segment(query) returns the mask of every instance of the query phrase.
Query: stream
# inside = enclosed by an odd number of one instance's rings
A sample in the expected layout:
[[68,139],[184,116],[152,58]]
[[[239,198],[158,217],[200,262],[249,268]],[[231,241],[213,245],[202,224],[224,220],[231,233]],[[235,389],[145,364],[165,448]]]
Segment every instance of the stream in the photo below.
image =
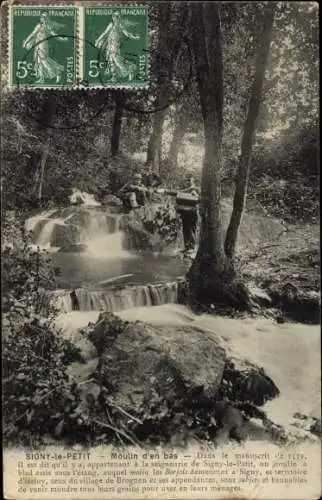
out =
[[32,233],[34,246],[51,253],[53,265],[57,270],[56,277],[57,290],[52,294],[55,296],[58,309],[67,313],[73,309],[70,293],[74,290],[77,297],[80,310],[110,310],[114,312],[134,307],[158,305],[177,302],[177,280],[183,277],[186,271],[186,263],[181,259],[174,256],[135,251],[130,248],[125,233],[120,227],[122,216],[99,207],[87,206],[45,211],[26,220],[26,229]]
[[[125,234],[120,228],[120,215],[90,204],[86,206],[47,211],[26,220],[26,228],[33,233],[33,244],[52,253],[54,266],[61,270],[57,278],[58,288],[53,294],[60,313],[56,321],[58,327],[70,338],[74,332],[97,319],[100,311],[108,310],[117,313],[121,318],[132,321],[139,320],[158,325],[192,325],[218,333],[231,347],[243,356],[260,365],[279,387],[281,393],[279,397],[265,405],[268,416],[276,423],[288,427],[295,412],[320,418],[321,399],[316,396],[321,394],[320,363],[320,326],[291,323],[277,324],[273,320],[264,318],[235,319],[205,315],[196,315],[187,308],[177,304],[178,278],[183,277],[186,269],[182,259],[172,257],[135,252],[128,248]],[[71,290],[75,290],[80,310],[74,310],[70,294]]]

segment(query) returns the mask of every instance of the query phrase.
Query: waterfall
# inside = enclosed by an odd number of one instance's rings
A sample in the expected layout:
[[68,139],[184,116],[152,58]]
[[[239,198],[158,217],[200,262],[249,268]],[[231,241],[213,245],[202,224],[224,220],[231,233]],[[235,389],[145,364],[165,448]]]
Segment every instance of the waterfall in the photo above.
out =
[[56,222],[57,221],[49,219],[45,224],[41,230],[36,240],[35,244],[41,248],[47,248],[51,246],[52,236],[55,228]]
[[85,244],[87,248],[87,253],[92,256],[99,257],[121,257],[125,252],[128,257],[133,256],[124,250],[125,244],[125,236],[124,232],[120,231],[120,215],[103,213],[105,212],[96,211],[89,219],[87,224],[83,228],[80,236],[81,242]]
[[[101,290],[75,289],[75,293],[80,311],[106,311],[115,312],[138,307],[150,306],[155,306],[172,303],[177,303],[179,284],[176,280],[175,282],[134,286],[129,286],[125,288],[107,291]],[[75,309],[70,290],[57,290],[51,293],[54,304],[60,312],[67,313]]]
[[26,220],[25,224],[25,228],[26,232],[35,231],[37,226],[43,219],[47,219],[51,217],[57,210],[58,209],[51,209],[31,217]]
[[[124,252],[123,248],[126,246],[124,242],[125,235],[120,229],[120,215],[112,213],[107,213],[104,209],[96,208],[68,207],[66,209],[45,211],[38,215],[27,219],[25,226],[26,230],[33,232],[33,243],[41,248],[56,250],[60,249],[70,251],[78,251],[82,245],[82,251],[86,248],[88,255],[100,257],[117,257]],[[71,250],[74,245],[75,249]]]

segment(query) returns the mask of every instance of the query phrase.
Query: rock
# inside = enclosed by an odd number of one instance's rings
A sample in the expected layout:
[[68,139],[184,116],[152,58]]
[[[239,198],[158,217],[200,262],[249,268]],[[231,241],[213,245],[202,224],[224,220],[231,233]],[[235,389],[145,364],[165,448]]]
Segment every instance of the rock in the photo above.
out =
[[75,194],[77,195],[72,195],[73,197],[72,196],[70,203],[71,201],[71,205],[80,205],[84,204],[84,202],[83,198],[79,195]]
[[228,398],[232,402],[242,402],[259,406],[279,395],[279,391],[275,384],[265,373],[263,369],[248,361],[237,357],[226,349],[223,342],[215,333],[203,331],[193,326],[158,326],[147,325],[140,322],[128,323],[110,313],[102,313],[96,324],[89,326],[84,333],[95,346],[98,353],[101,357],[96,375],[98,379],[108,390],[118,404],[129,411],[139,412],[144,410],[148,413],[152,410],[151,406],[156,394],[160,404],[165,401],[169,408],[189,408],[201,406],[210,410],[218,399]]
[[71,343],[75,348],[79,349],[81,357],[84,362],[88,362],[94,358],[97,358],[98,354],[97,350],[93,344],[86,336],[81,330],[62,330],[61,334],[63,338]]
[[[81,330],[72,330],[68,329],[60,332],[64,339],[69,341],[79,352],[80,356],[80,362],[76,361],[69,364],[66,369],[68,374],[77,384],[89,379],[96,370],[99,360],[97,350],[93,344]],[[86,393],[90,388],[88,385],[84,389]]]
[[293,415],[293,419],[290,423],[290,425],[298,430],[297,435],[301,432],[301,438],[306,437],[304,438],[309,439],[312,434],[320,439],[322,437],[321,428],[321,420],[315,417],[311,416],[310,417],[304,414],[298,412]]
[[[75,383],[81,383],[91,378],[95,371],[97,367],[99,361],[97,357],[86,362],[86,364],[75,362],[70,364],[66,369],[68,374]],[[91,388],[89,386],[84,386],[84,391]]]
[[69,216],[67,221],[66,222],[66,223],[75,225],[76,226],[80,228],[84,228],[90,224],[91,214],[89,209],[82,208],[76,209],[75,207],[73,213]]
[[197,393],[209,400],[214,399],[221,381],[224,370],[226,355],[216,335],[207,333],[195,327],[187,326],[151,326],[138,322],[130,324],[117,319],[115,329],[111,320],[111,315],[100,315],[96,326],[88,333],[90,338],[102,354],[97,372],[97,377],[104,386],[108,388],[115,402],[124,409],[132,413],[151,412],[153,403],[158,397],[160,403],[166,402],[169,408],[183,398],[188,399],[188,394]]
[[125,232],[126,236],[126,249],[129,250],[143,251],[156,252],[160,252],[164,246],[161,240],[155,235],[146,230],[143,226],[142,222],[132,216],[128,217],[126,221],[124,219],[122,226]]
[[288,440],[288,434],[282,426],[275,424],[268,419],[264,420],[253,418],[248,421],[244,423],[243,430],[244,435],[247,439],[257,441],[267,441],[279,444],[285,444]]
[[106,208],[107,206],[108,210],[114,213],[119,213],[122,211],[123,207],[123,203],[121,199],[115,196],[110,194],[111,195],[107,195],[102,199],[102,203]]
[[112,345],[121,331],[123,330],[124,326],[128,324],[113,314],[108,312],[102,312],[99,316],[95,324],[90,323],[87,327],[82,330],[83,335],[94,345],[98,355],[102,355],[106,349]]
[[80,229],[76,225],[70,224],[56,224],[53,231],[51,239],[51,246],[56,247],[67,247],[76,243],[79,239],[80,233]]
[[315,422],[311,425],[310,430],[310,432],[320,438],[322,437],[321,422],[321,420],[315,419]]
[[263,369],[247,360],[237,358],[236,356],[228,354],[227,360],[219,393],[221,398],[226,397],[231,401],[251,402],[257,406],[262,406],[266,402],[278,396],[279,390],[271,378],[266,375]]
[[285,317],[293,320],[299,322],[311,324],[320,324],[321,306],[321,301],[320,294],[314,291],[302,289],[291,283],[281,284],[277,282],[273,284],[269,287],[269,293],[272,299],[273,306],[279,308],[283,313]]
[[248,288],[252,299],[256,304],[258,304],[263,307],[267,307],[271,306],[272,300],[270,296],[262,289],[253,285],[248,284]]
[[131,212],[123,217],[122,222],[122,228],[127,236],[128,250],[134,249],[140,251],[146,251],[166,253],[169,248],[177,247],[182,244],[180,226],[175,209],[169,202],[168,204],[164,203],[148,203],[144,206],[131,211]]

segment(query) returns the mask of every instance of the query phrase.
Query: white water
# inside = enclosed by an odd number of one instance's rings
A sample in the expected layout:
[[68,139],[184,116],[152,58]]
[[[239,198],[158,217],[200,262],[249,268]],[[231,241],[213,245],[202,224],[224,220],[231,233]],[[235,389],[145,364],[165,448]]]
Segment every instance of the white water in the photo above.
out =
[[38,214],[27,219],[25,223],[25,227],[26,231],[34,231],[34,230],[39,222],[43,219],[47,219],[57,211],[57,209],[52,209],[45,211]]
[[[100,290],[76,289],[74,291],[78,300],[80,311],[104,311],[117,312],[129,309],[156,306],[169,303],[176,304],[178,297],[178,282],[174,282],[162,284],[131,286],[116,290]],[[73,309],[72,300],[70,295],[70,291],[62,290],[57,290],[51,293],[56,306],[62,313],[70,313]]]
[[[113,214],[109,214],[102,211],[89,211],[90,218],[81,229],[79,239],[73,243],[78,244],[86,245],[86,249],[84,253],[91,257],[104,258],[135,258],[134,254],[125,250],[124,233],[119,229],[120,221],[120,216]],[[60,250],[52,245],[56,226],[65,226],[67,233],[69,229],[67,223],[77,212],[77,208],[74,213],[70,214],[66,217],[60,217],[52,218],[57,210],[46,211],[39,214],[28,219],[25,224],[26,230],[34,232],[34,246],[45,250],[54,251]],[[44,224],[40,231],[37,231],[37,227],[42,221]],[[85,206],[92,206],[89,199]]]
[[56,225],[56,220],[54,219],[49,219],[40,232],[38,236],[35,244],[41,248],[46,249],[50,247],[51,246],[51,242],[52,234]]
[[[197,316],[184,306],[169,304],[153,307],[140,307],[121,311],[116,314],[125,320],[134,321],[138,320],[157,325],[193,325],[208,331],[212,331],[221,336],[228,347],[242,356],[263,367],[266,372],[274,381],[280,390],[280,396],[274,400],[266,403],[264,407],[269,417],[276,423],[293,430],[289,425],[295,412],[320,418],[321,394],[320,359],[320,330],[319,326],[286,323],[278,324],[271,320],[263,318],[234,319],[204,315]],[[87,325],[90,321],[95,322],[99,314],[97,311],[75,311],[60,315],[57,320],[57,325],[65,331],[68,336],[74,331]]]
[[120,229],[120,215],[110,216],[103,212],[95,212],[91,217],[89,223],[83,229],[81,235],[81,242],[87,246],[86,252],[89,256],[99,258],[122,258],[126,257],[131,258],[135,258],[135,255],[125,250],[124,251],[125,241],[125,234]]
[[82,200],[82,202],[83,206],[92,207],[97,206],[95,207],[102,205],[97,201],[95,200],[94,196],[88,193],[79,190],[73,187],[72,192],[72,193],[69,197],[70,202],[71,204],[75,203],[79,200],[78,199]]

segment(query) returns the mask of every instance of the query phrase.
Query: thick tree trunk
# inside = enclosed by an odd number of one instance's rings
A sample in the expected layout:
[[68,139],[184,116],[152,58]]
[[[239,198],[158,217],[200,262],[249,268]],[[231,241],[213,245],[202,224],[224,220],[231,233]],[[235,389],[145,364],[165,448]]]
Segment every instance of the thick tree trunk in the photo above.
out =
[[122,125],[123,109],[122,105],[123,99],[123,93],[120,91],[116,91],[114,96],[115,104],[114,116],[113,123],[111,139],[111,152],[112,156],[116,156],[119,151],[120,137]]
[[231,266],[233,266],[233,260],[235,253],[238,233],[246,200],[248,183],[256,123],[259,113],[263,85],[268,59],[274,19],[275,2],[267,4],[265,13],[264,26],[259,41],[258,51],[256,61],[255,74],[253,83],[251,93],[241,146],[241,153],[236,180],[235,193],[233,203],[233,210],[227,232],[225,244],[225,250]]
[[223,67],[220,34],[220,25],[219,4],[209,2],[192,4],[193,46],[195,57],[197,78],[204,126],[205,144],[205,151],[202,178],[201,203],[201,225],[199,249],[187,276],[189,285],[189,303],[207,306],[213,304],[219,307],[236,307],[245,309],[249,307],[247,290],[226,265],[226,257],[224,249],[223,230],[221,215],[221,174],[222,152],[223,114]]
[[195,57],[197,78],[204,125],[205,143],[205,151],[202,178],[201,207],[201,223],[199,248],[196,257],[188,274],[189,281],[197,302],[208,303],[213,301],[213,289],[219,290],[218,280],[225,269],[225,256],[223,242],[220,203],[221,195],[220,176],[222,156],[222,138],[223,122],[222,118],[223,100],[223,81],[222,58],[220,36],[220,25],[219,8],[217,4],[196,3],[192,6],[193,46]]

